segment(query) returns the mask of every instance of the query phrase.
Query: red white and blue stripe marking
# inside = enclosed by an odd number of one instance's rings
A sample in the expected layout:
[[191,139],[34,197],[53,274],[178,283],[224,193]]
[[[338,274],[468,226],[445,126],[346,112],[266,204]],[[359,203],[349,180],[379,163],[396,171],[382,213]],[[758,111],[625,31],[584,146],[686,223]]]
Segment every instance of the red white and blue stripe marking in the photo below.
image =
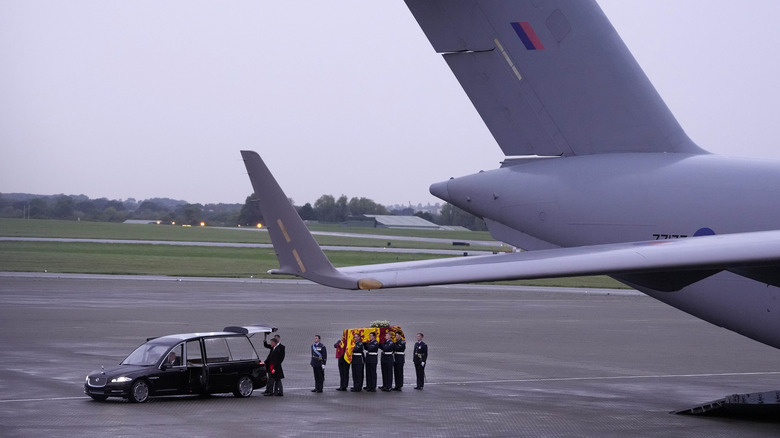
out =
[[529,22],[512,22],[511,25],[526,48],[528,50],[542,50],[544,47],[541,41],[531,26]]

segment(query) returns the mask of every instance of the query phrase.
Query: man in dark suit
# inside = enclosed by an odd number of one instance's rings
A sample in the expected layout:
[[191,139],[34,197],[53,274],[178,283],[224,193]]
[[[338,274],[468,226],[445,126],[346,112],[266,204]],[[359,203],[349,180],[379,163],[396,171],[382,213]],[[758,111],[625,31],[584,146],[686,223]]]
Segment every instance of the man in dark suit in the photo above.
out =
[[[267,340],[268,333],[264,333],[264,337],[263,344],[265,348],[272,349],[271,343],[270,345]],[[273,339],[276,339],[278,345],[279,345],[283,348],[284,348],[280,343],[280,336],[277,334],[273,336]],[[263,394],[267,394],[271,393],[271,389],[270,385],[267,385],[265,390]],[[270,369],[269,371],[267,367],[267,377],[269,384],[271,381],[272,377],[270,374]]]
[[284,346],[278,343],[278,339],[275,337],[270,340],[271,349],[265,362],[269,377],[267,387],[268,385],[268,391],[263,395],[270,396],[274,395],[279,396],[283,396],[283,389],[282,380],[284,376],[282,365],[284,358]]
[[425,366],[428,354],[427,344],[423,340],[424,336],[423,333],[417,333],[417,342],[415,343],[413,361],[415,367],[417,382],[417,386],[413,389],[421,390],[423,389],[425,377]]
[[311,355],[310,365],[312,365],[315,382],[315,388],[311,391],[320,393],[323,392],[324,374],[324,369],[326,364],[327,356],[326,347],[320,342],[321,338],[320,335],[315,335],[313,344],[310,349]]
[[176,354],[174,351],[171,351],[168,356],[166,360],[165,365],[170,366],[180,366],[181,364],[181,360]]

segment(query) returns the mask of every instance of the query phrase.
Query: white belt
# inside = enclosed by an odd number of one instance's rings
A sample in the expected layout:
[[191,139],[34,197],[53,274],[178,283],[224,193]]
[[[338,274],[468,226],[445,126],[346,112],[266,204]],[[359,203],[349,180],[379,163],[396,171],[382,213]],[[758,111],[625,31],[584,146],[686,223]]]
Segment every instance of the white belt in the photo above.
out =
[[394,353],[392,352],[384,352],[385,355],[391,355]]
[[376,355],[379,353],[375,352],[369,352],[366,354],[371,355]]
[[399,355],[403,355],[406,353],[402,352],[396,352],[394,354]]

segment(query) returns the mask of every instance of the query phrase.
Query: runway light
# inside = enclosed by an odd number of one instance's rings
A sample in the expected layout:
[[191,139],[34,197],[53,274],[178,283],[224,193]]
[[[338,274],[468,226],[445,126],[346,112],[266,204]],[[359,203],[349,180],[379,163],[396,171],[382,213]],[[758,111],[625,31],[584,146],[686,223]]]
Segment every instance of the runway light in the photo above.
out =
[[258,223],[257,226],[257,228],[262,228],[262,223]]
[[176,225],[175,221],[172,221],[171,223],[172,225]]
[[200,226],[203,227],[205,226],[205,222],[200,222]]

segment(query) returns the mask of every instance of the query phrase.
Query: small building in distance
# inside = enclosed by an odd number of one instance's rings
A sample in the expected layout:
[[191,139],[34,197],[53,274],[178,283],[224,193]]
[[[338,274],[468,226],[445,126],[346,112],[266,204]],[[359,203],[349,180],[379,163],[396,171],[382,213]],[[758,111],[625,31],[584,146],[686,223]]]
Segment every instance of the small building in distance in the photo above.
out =
[[160,220],[152,219],[128,219],[123,222],[123,223],[128,224],[160,224],[161,222]]
[[364,215],[366,218],[373,219],[374,223],[374,227],[379,228],[404,229],[422,229],[437,230],[448,229],[417,216],[405,216],[383,215]]

